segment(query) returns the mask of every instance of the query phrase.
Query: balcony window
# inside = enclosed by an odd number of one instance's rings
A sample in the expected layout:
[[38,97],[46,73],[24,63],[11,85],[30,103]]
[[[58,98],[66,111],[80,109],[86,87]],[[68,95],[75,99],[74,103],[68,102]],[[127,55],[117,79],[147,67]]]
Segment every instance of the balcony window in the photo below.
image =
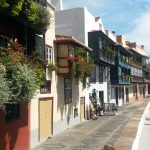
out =
[[0,46],[8,47],[6,46],[8,46],[8,42],[9,42],[11,38],[6,36],[0,35]]
[[90,83],[96,83],[96,68],[91,72],[90,77],[89,79]]
[[99,49],[102,49],[102,41],[100,37],[99,40]]
[[72,103],[72,82],[71,78],[64,78],[64,102],[65,104]]
[[45,47],[44,42],[44,38],[42,36],[36,35],[35,41],[36,45],[35,43],[36,47],[36,51],[40,53],[38,54],[41,56],[39,56],[41,60],[44,60],[44,51]]
[[46,45],[46,49],[45,58],[48,62],[53,62],[53,50],[51,46]]
[[100,66],[99,69],[99,82],[103,82],[103,75],[104,67]]

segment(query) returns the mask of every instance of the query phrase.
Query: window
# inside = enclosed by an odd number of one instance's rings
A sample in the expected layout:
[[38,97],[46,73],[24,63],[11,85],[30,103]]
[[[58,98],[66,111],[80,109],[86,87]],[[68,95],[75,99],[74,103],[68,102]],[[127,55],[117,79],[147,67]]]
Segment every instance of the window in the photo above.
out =
[[51,62],[53,62],[53,56],[52,51],[52,47],[51,47],[47,45],[46,48],[46,52],[45,56],[46,54],[45,59]]
[[10,37],[5,36],[1,35],[0,36],[0,46],[1,46],[7,47],[8,45],[9,40],[10,42]]
[[102,49],[102,41],[100,37],[99,40],[99,49]]
[[5,107],[6,116],[5,114],[6,121],[17,119],[20,117],[20,104],[6,104]]
[[36,34],[35,41],[35,47],[37,52],[39,52],[39,55],[41,56],[39,56],[41,60],[44,60],[44,48],[45,50],[44,38],[41,36]]
[[91,72],[90,76],[89,81],[91,83],[96,83],[96,69],[95,69]]
[[65,104],[72,103],[72,83],[71,78],[64,78],[64,98]]
[[103,82],[103,75],[104,67],[100,66],[99,67],[99,82]]
[[40,90],[41,95],[42,94],[51,93],[51,81],[50,80],[46,80],[45,83],[46,84],[42,86]]

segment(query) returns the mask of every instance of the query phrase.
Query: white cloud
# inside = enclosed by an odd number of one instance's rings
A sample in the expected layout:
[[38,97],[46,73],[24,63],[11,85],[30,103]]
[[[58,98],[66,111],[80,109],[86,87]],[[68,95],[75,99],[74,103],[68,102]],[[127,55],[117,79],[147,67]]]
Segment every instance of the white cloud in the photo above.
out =
[[149,20],[150,16],[150,11],[148,11],[139,18],[134,21],[135,25],[133,31],[129,33],[126,35],[130,40],[138,42],[136,43],[140,45],[143,44],[144,44],[145,48],[145,50],[149,55],[150,53],[150,18]]

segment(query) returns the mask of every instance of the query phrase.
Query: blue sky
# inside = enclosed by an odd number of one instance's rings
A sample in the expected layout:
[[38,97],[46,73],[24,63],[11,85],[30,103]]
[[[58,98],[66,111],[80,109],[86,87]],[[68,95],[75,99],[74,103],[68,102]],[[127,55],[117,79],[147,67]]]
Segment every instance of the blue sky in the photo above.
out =
[[150,0],[63,0],[63,5],[64,9],[76,7],[81,6],[86,6],[89,11],[90,11],[92,15],[96,16],[100,16],[104,25],[105,29],[109,29],[117,32],[115,33],[119,35],[121,34],[124,35],[127,39],[132,41],[136,41],[138,45],[144,44],[145,45],[145,49],[150,55]]

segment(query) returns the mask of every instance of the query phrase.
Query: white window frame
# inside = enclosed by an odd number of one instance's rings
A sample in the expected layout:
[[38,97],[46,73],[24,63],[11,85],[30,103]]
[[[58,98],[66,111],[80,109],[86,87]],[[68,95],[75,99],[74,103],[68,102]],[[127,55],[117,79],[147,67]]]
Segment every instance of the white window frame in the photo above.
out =
[[49,62],[53,62],[53,48],[51,46],[47,45],[46,46],[45,59]]

